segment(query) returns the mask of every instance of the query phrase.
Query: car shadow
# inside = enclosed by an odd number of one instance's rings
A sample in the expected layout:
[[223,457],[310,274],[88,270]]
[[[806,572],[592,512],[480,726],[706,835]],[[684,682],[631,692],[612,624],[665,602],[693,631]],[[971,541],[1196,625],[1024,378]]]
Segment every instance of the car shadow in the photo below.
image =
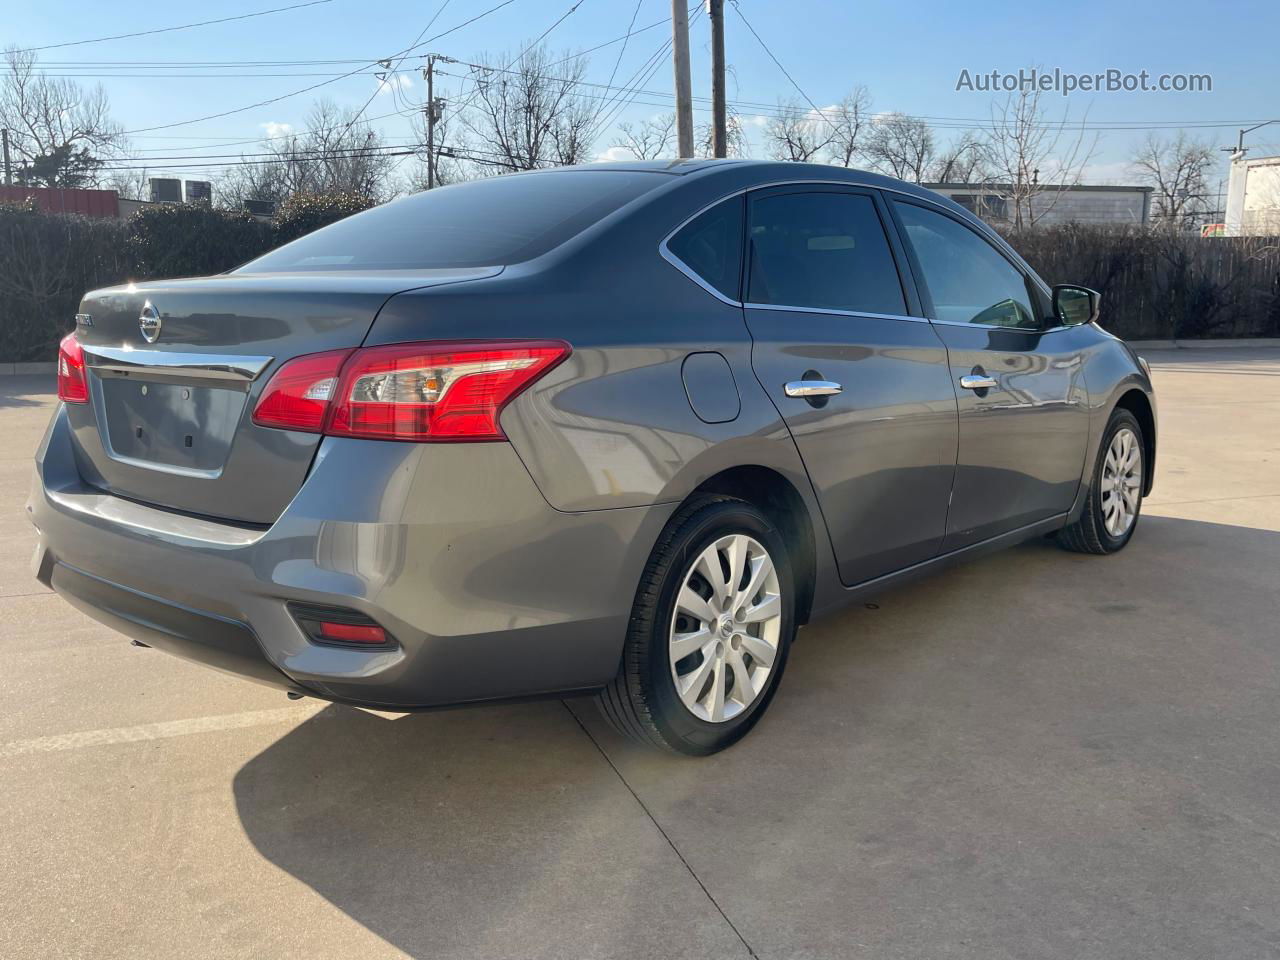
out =
[[[1049,540],[1029,543],[887,593],[804,630],[771,715],[741,745],[704,761],[676,759],[628,745],[588,718],[591,703],[571,702],[610,758],[608,764],[565,705],[554,701],[422,714],[389,721],[343,707],[329,706],[251,759],[234,777],[234,798],[245,833],[260,853],[370,930],[412,956],[613,956],[661,936],[681,944],[697,897],[676,890],[675,907],[663,900],[664,886],[683,876],[613,765],[689,857],[731,919],[764,901],[801,912],[794,920],[817,945],[873,936],[847,904],[872,903],[888,936],[899,922],[950,936],[943,919],[906,907],[923,893],[965,916],[974,951],[1030,933],[1066,947],[1076,921],[1092,912],[1119,937],[1134,920],[1117,891],[1142,888],[1157,870],[1173,871],[1180,885],[1159,913],[1169,922],[1191,925],[1220,890],[1260,882],[1240,850],[1255,842],[1246,827],[1216,826],[1220,853],[1205,853],[1199,873],[1183,871],[1179,844],[1202,828],[1165,810],[1211,808],[1222,793],[1245,821],[1278,828],[1270,795],[1251,767],[1275,761],[1257,724],[1278,712],[1277,681],[1280,652],[1264,641],[1261,606],[1280,546],[1278,532],[1148,515],[1129,550],[1103,559],[1060,552]],[[1224,758],[1195,804],[1161,792],[1186,790],[1200,737]],[[1077,843],[1103,809],[1124,810],[1105,849]],[[973,863],[999,878],[1002,857],[1017,858],[1020,888],[974,883]],[[758,951],[786,950],[785,931],[751,930],[743,931]],[[1202,703],[1217,711],[1196,731],[1167,720]],[[1075,792],[1069,814],[1061,812],[1064,782]],[[1089,880],[1100,869],[1113,871],[1102,886]],[[1152,843],[1165,834],[1178,841],[1168,850]],[[1077,839],[1055,847],[1056,830]],[[740,831],[752,819],[770,830]]]
[[9,376],[0,376],[0,408],[29,408],[48,405],[56,391],[56,383],[52,377],[43,375],[25,375]]
[[703,956],[732,955],[729,930],[707,918],[710,907],[694,897],[697,888],[563,702],[552,700],[412,715],[391,721],[342,706],[328,706],[246,764],[234,777],[234,800],[246,834],[259,852],[374,933],[413,957],[546,957],[618,955],[619,945],[656,955],[662,944],[687,936],[691,918],[711,927],[706,940],[718,947]]

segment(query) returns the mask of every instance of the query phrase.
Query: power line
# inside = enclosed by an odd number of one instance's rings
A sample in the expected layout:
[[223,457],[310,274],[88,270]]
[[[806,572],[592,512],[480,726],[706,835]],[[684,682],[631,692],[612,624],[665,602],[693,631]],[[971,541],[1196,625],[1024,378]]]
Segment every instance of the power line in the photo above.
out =
[[795,80],[773,53],[741,11],[740,6],[737,0],[732,0],[732,6],[764,51],[815,112],[834,127],[835,125],[816,105]]
[[[555,21],[536,39],[527,46],[503,68],[503,72],[509,71],[512,66],[537,46],[566,19],[578,9],[585,0],[576,0],[565,13]],[[482,89],[481,81],[477,79],[474,83],[472,92],[463,105],[455,109],[455,113],[459,114],[470,106]]]
[[118,40],[183,30],[258,17],[276,13],[325,4],[333,2],[333,0],[308,0],[306,2],[240,15],[168,27],[84,40],[72,41],[20,49],[15,52],[24,53]]
[[[374,59],[363,66],[332,78],[282,95],[233,109],[188,120],[153,126],[125,132],[125,136],[188,125],[232,115],[272,104],[328,85],[362,72],[369,66],[381,62]],[[516,0],[501,0],[503,1],[479,14],[417,45],[421,46],[434,42],[511,4]],[[328,2],[328,0],[316,0],[316,2]],[[407,54],[408,50],[400,52]]]
[[616,77],[621,61],[627,49],[630,32],[633,28],[643,0],[637,0],[628,28],[628,33],[624,35],[624,42],[616,58],[608,81],[606,82],[605,86],[612,85],[613,81]]
[[[423,37],[450,3],[450,0],[443,0],[443,2],[428,22],[415,38],[413,42],[399,54],[399,58],[396,63],[396,69],[400,66],[408,55],[421,41]],[[352,117],[344,129],[339,139],[347,133],[372,102],[386,81],[379,76],[379,85],[356,113]],[[388,66],[387,76],[395,77],[399,71]],[[390,88],[394,96],[397,96],[394,84]],[[390,63],[390,58],[385,62]]]
[[[673,36],[667,36],[659,48],[650,58],[646,59],[618,93],[616,98],[606,98],[606,102],[598,112],[591,133],[594,141],[613,122],[623,109],[635,102],[645,83],[648,83],[663,61],[673,44]],[[700,3],[695,2],[690,9],[691,22],[695,21],[701,9]],[[610,106],[610,100],[616,100],[617,106]],[[667,17],[666,22],[670,22],[671,17]]]
[[389,150],[373,153],[373,148],[357,148],[350,151],[336,151],[322,155],[296,157],[292,156],[274,156],[268,159],[252,160],[238,160],[220,164],[198,163],[165,164],[157,165],[152,164],[134,165],[108,163],[96,168],[95,172],[195,169],[210,171],[217,171],[237,167],[270,165],[280,163],[297,163],[329,160],[356,159],[369,156],[390,157],[410,155],[417,152],[417,145],[406,145],[398,150]]

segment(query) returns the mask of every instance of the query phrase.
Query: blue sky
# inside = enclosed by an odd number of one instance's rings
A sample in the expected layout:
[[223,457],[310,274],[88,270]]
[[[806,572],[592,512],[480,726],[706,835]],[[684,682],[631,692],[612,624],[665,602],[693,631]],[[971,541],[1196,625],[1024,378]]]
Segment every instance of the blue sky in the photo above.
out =
[[[1191,131],[1219,147],[1235,141],[1235,125],[1280,117],[1280,85],[1275,61],[1280,33],[1280,2],[1237,2],[1211,6],[1187,1],[1054,3],[1004,0],[979,5],[950,2],[878,3],[741,0],[742,11],[810,99],[824,107],[860,82],[870,88],[875,108],[940,118],[955,128],[989,117],[992,94],[954,90],[960,70],[1012,72],[1035,65],[1082,73],[1106,70],[1212,74],[1211,93],[1094,93],[1048,98],[1053,114],[1115,127],[1144,123],[1220,122],[1228,126]],[[170,74],[191,73],[183,64],[212,61],[367,60],[393,55],[411,42],[440,7],[439,0],[335,0],[307,8],[188,30],[43,51],[40,55],[50,73],[75,73],[81,83],[103,82],[117,119],[129,130],[184,121],[279,96],[358,65],[251,67],[223,72],[320,74],[314,76],[133,78],[128,64],[176,62]],[[243,0],[214,4],[50,0],[8,5],[0,45],[37,46],[255,12],[292,0]],[[211,147],[300,124],[318,96],[359,107],[378,86],[373,76],[362,74],[328,84],[318,90],[227,116],[134,135],[134,151],[154,157],[186,153],[233,153],[253,146]],[[514,51],[544,31],[572,6],[572,0],[517,0],[425,48],[469,61],[486,52]],[[768,104],[799,95],[731,8],[725,18],[730,100]],[[573,52],[624,35],[636,6],[634,0],[584,0],[546,39],[551,48]],[[1141,132],[1109,128],[1096,147],[1088,177],[1102,183],[1132,179],[1126,168]],[[398,92],[378,94],[365,115],[378,117],[422,101],[421,77],[406,72]],[[616,73],[627,79],[670,33],[659,27],[631,38]],[[692,26],[694,93],[709,94],[708,35],[705,15]],[[428,35],[440,33],[494,5],[498,0],[450,0]],[[620,49],[618,44],[591,54],[586,79],[605,83]],[[1280,152],[1280,124],[1249,137],[1253,154]],[[639,120],[664,110],[665,98],[644,96],[618,118]],[[637,27],[669,15],[667,0],[640,0]],[[408,120],[395,115],[376,122],[391,141],[408,142]],[[669,95],[672,73],[665,63],[644,88]],[[942,140],[959,134],[960,129],[941,129]]]

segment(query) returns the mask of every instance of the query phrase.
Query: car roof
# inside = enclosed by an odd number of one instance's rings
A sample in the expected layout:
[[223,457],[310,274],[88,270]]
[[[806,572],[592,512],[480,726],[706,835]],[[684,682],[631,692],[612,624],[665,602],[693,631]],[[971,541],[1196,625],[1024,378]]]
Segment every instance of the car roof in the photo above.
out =
[[828,164],[731,158],[689,158],[675,159],[597,162],[548,169],[563,171],[604,172],[650,172],[682,177],[687,176],[713,177],[718,174],[731,174],[740,179],[745,172],[758,184],[804,180],[845,182],[876,188],[887,189],[937,202],[946,198],[919,185],[870,171]]

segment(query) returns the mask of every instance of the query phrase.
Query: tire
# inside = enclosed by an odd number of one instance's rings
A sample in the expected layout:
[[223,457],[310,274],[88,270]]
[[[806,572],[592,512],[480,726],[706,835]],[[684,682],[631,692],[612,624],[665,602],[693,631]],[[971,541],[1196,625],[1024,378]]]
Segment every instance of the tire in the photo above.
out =
[[[642,575],[633,606],[618,675],[595,699],[605,718],[619,733],[641,743],[677,753],[702,757],[726,748],[747,734],[767,708],[780,681],[795,632],[793,575],[782,536],[764,513],[746,501],[724,496],[705,496],[688,502],[674,515],[657,542]],[[721,590],[701,575],[713,557],[719,562]],[[728,568],[736,556],[743,573],[734,592],[728,589]],[[768,620],[745,621],[733,612],[741,611],[749,618],[770,614]],[[772,566],[773,581],[760,561],[761,551]],[[701,606],[683,590],[686,586],[705,600]],[[693,608],[715,616],[695,616]],[[675,653],[691,651],[673,663]],[[717,683],[721,685],[717,720]],[[683,700],[678,683],[686,688]]]
[[[1145,464],[1145,444],[1141,426],[1135,416],[1126,409],[1116,409],[1112,414],[1102,438],[1083,512],[1078,520],[1060,531],[1057,541],[1064,549],[1074,552],[1102,555],[1114,553],[1123,548],[1133,536],[1140,515]],[[1111,501],[1118,496],[1115,478],[1109,475],[1108,455],[1119,436],[1126,431],[1131,434],[1136,461],[1131,469],[1136,474],[1137,486],[1132,488],[1132,474],[1126,473],[1132,494],[1131,516],[1121,530],[1113,522],[1109,524]],[[1121,496],[1119,503],[1123,506],[1127,501]]]

